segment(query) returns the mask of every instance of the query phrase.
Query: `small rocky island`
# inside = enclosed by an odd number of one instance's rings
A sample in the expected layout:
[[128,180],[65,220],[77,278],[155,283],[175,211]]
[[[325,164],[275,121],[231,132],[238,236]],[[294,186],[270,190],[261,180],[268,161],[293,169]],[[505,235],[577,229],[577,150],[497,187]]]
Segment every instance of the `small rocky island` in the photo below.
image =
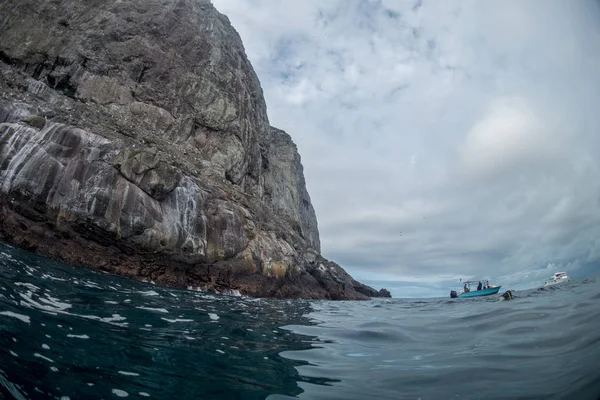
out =
[[208,0],[57,0],[42,2],[35,0],[7,0],[0,2],[0,239],[60,261],[166,285],[275,298],[356,299],[390,295],[385,289],[377,291],[352,279],[340,266],[321,257],[317,220],[305,183],[299,153],[288,133],[270,126],[260,83],[247,57],[240,38],[225,15],[219,14]]

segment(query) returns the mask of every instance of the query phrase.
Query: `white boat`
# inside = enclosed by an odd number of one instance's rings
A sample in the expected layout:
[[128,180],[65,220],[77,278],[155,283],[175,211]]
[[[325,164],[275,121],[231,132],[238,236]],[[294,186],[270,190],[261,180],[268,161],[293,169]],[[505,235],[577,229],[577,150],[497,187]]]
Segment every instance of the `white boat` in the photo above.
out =
[[550,279],[545,282],[545,286],[551,286],[567,282],[571,279],[567,276],[566,272],[556,272]]

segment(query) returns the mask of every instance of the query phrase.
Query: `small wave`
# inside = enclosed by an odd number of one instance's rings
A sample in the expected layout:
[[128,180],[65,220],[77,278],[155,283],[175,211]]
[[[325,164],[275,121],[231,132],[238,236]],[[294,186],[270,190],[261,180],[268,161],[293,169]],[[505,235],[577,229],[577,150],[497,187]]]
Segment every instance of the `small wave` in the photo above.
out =
[[125,391],[120,389],[112,389],[112,391],[110,391],[118,397],[127,397],[129,396],[128,392]]
[[54,363],[54,360],[51,359],[38,353],[33,353],[34,357],[37,357],[45,360],[51,363]]
[[164,308],[155,308],[140,306],[137,307],[137,309],[139,309],[156,312],[163,313],[169,313],[169,311]]
[[30,322],[30,317],[25,315],[16,313],[9,311],[2,311],[1,313],[0,311],[0,315],[2,315],[18,319],[24,322],[29,324]]
[[159,293],[153,290],[148,290],[150,291],[141,291],[137,293],[144,295],[145,296],[159,296]]
[[182,322],[193,322],[193,320],[191,319],[172,319],[162,318],[161,316],[161,319],[171,323]]
[[124,371],[118,371],[119,374],[127,376],[140,376],[140,374],[139,373]]
[[72,334],[67,334],[67,337],[71,338],[88,339],[89,339],[89,336],[85,334],[80,335]]
[[37,286],[27,282],[17,282],[13,284],[16,286],[25,287],[34,292],[39,290],[41,289]]
[[214,321],[215,321],[219,320],[219,316],[217,314],[213,313],[208,313],[210,319]]
[[[0,370],[0,385],[6,389],[10,395],[11,395],[17,400],[26,400],[25,393],[22,393],[20,388],[18,388],[15,384],[11,382],[7,379],[6,374],[1,368]],[[2,392],[0,392],[0,395],[2,395]]]

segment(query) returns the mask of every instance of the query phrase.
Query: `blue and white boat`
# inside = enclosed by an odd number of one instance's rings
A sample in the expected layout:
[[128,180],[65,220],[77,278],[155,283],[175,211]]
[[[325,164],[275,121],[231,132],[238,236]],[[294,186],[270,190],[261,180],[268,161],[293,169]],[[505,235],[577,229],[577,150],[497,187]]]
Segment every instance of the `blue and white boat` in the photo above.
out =
[[470,290],[471,284],[478,284],[480,281],[464,281],[467,290],[459,293],[453,290],[451,291],[450,296],[452,298],[466,298],[473,297],[486,296],[496,294],[500,290],[501,286],[493,286],[485,287],[479,290]]

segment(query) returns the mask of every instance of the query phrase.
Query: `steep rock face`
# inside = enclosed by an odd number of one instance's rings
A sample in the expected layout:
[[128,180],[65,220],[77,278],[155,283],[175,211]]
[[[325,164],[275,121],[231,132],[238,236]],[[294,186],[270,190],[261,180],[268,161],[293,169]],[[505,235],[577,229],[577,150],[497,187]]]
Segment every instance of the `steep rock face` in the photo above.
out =
[[[85,114],[87,125],[101,133],[113,131],[132,137],[143,138],[150,131],[161,130],[163,138],[176,143],[186,143],[202,150],[202,158],[211,162],[212,166],[234,183],[256,190],[260,170],[259,137],[269,129],[266,108],[259,82],[244,53],[240,38],[231,27],[227,18],[216,12],[208,0],[144,0],[79,2],[64,0],[35,2],[10,0],[2,3],[0,56],[6,61],[19,64],[20,69],[47,86],[81,102],[105,106],[112,118],[106,119],[92,111]],[[69,114],[70,122],[79,122],[82,116]]]
[[306,186],[300,156],[290,136],[284,131],[271,127],[261,140],[261,147],[263,175],[263,197],[264,201],[288,214],[291,219],[296,222],[296,227],[312,248],[320,252],[320,245],[317,220]]
[[306,189],[298,151],[287,134],[269,126],[261,86],[245,55],[241,40],[226,18],[204,0],[136,0],[54,1],[6,0],[0,3],[0,238],[57,259],[164,284],[210,290],[235,290],[252,296],[361,299],[378,293],[354,280],[338,266],[321,258],[316,217]]

